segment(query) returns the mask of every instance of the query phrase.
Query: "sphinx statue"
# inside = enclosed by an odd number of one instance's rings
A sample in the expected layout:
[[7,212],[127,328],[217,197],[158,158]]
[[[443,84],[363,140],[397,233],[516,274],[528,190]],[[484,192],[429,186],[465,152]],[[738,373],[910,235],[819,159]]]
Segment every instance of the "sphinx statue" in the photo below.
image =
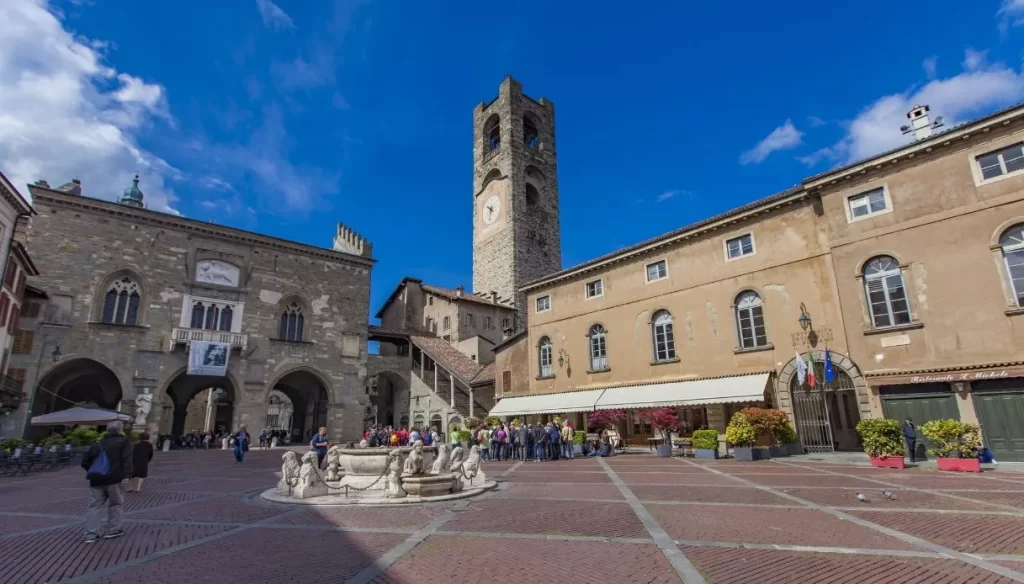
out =
[[405,461],[403,475],[419,475],[423,474],[425,464],[423,452],[423,445],[422,441],[416,441],[408,455]]
[[282,463],[281,478],[277,485],[277,493],[282,494],[289,494],[293,486],[297,486],[300,468],[299,460],[297,454],[293,451],[287,451],[282,456]]
[[388,454],[388,461],[385,490],[385,496],[388,498],[405,498],[407,494],[403,487],[401,478],[403,469],[401,454],[398,449],[393,449]]
[[438,475],[448,470],[451,452],[451,446],[447,444],[442,444],[437,447],[437,455],[433,463],[430,474],[434,475]]

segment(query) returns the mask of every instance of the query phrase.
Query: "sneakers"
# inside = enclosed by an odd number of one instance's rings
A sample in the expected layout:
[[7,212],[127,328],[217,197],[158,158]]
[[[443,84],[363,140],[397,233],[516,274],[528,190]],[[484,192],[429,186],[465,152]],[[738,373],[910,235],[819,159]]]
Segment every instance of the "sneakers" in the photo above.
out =
[[98,541],[99,540],[99,536],[94,534],[89,534],[91,535],[87,535],[85,539],[85,543],[94,543]]
[[119,529],[104,535],[104,539],[112,539],[120,537],[124,535],[125,531],[123,529]]

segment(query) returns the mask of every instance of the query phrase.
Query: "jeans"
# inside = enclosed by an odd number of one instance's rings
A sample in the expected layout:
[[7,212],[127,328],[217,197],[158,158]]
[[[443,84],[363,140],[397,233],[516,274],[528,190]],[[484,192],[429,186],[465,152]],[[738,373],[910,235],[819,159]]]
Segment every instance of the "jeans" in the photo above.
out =
[[911,463],[915,463],[916,449],[916,438],[906,438],[907,448],[909,458]]
[[524,444],[520,450],[519,455],[519,460],[524,461],[528,460],[531,454],[534,450],[534,447],[532,443]]
[[244,459],[244,450],[241,448],[235,448],[234,451],[234,455],[238,463],[242,463]]
[[[88,506],[86,517],[86,535],[100,536],[121,529],[123,508],[123,493],[119,484],[103,486],[90,487],[91,500]],[[106,517],[103,517],[103,506],[107,504]]]
[[484,447],[486,448],[481,448],[481,459],[484,460],[491,460],[490,452],[490,448],[488,447]]
[[535,457],[537,461],[541,461],[545,458],[546,450],[546,445],[542,443],[537,443],[535,447]]
[[572,459],[574,456],[574,447],[573,443],[569,442],[562,442],[562,449],[563,457],[567,459]]
[[548,458],[552,460],[557,460],[559,456],[560,449],[560,445],[557,443],[548,443]]

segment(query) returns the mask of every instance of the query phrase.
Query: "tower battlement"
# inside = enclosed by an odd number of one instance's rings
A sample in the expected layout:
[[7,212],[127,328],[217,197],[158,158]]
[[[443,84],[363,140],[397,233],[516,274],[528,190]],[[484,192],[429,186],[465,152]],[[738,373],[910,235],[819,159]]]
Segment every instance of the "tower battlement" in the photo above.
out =
[[367,257],[371,257],[372,253],[372,245],[367,239],[360,235],[350,228],[339,222],[333,245],[334,250],[356,255]]

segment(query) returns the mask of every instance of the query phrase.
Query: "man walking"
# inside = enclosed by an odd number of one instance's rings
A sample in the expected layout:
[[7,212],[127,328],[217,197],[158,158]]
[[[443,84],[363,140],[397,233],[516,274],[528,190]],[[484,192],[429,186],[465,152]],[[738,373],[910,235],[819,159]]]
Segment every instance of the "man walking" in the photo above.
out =
[[916,463],[916,428],[913,423],[911,418],[907,417],[904,423],[902,430],[905,439],[910,460],[911,463]]
[[[117,421],[108,423],[106,435],[98,442],[93,444],[83,458],[81,466],[87,471],[86,477],[89,481],[91,498],[86,515],[86,543],[94,543],[101,538],[108,539],[120,537],[125,533],[122,527],[123,493],[120,486],[122,481],[133,474],[133,446],[131,440],[122,434],[122,422]],[[102,517],[104,504],[108,507],[106,521]]]

